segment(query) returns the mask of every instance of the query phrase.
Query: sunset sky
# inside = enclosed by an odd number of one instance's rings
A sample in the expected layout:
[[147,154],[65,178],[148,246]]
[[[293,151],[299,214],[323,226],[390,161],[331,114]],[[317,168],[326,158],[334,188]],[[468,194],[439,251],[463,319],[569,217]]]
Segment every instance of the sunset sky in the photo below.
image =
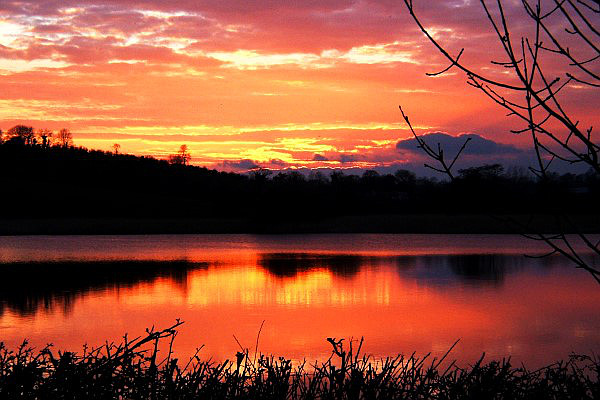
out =
[[[122,152],[164,157],[186,143],[196,164],[236,171],[256,165],[271,167],[346,167],[403,166],[420,160],[402,140],[411,138],[397,107],[401,104],[420,133],[441,132],[454,136],[467,133],[494,140],[471,152],[471,156],[499,157],[509,164],[524,155],[531,138],[512,134],[508,130],[519,126],[479,93],[465,84],[465,77],[456,71],[433,79],[424,73],[438,71],[448,65],[411,21],[402,1],[390,0],[277,1],[115,0],[3,0],[0,4],[0,128],[5,130],[18,123],[56,130],[65,127],[72,129],[76,145],[109,150],[113,143],[120,143]],[[417,10],[436,37],[454,51],[466,46],[465,60],[478,68],[488,68],[497,46],[478,1],[423,1]],[[565,92],[568,107],[588,126],[598,122],[597,101],[589,101],[588,89],[574,85]],[[516,25],[524,20],[518,7],[507,10]]]

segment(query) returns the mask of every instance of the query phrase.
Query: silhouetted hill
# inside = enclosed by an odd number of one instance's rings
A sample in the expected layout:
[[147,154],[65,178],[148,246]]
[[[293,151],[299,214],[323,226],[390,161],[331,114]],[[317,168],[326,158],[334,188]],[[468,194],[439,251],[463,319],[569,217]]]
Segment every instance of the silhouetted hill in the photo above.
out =
[[[220,220],[233,219],[245,222],[238,229],[249,231],[262,226],[281,226],[293,231],[296,224],[353,216],[400,215],[426,215],[435,220],[435,215],[542,214],[596,215],[600,197],[600,181],[592,174],[554,176],[543,182],[521,172],[505,173],[500,165],[490,165],[462,170],[454,182],[418,178],[409,171],[401,170],[395,174],[381,175],[371,170],[359,176],[334,172],[329,178],[317,173],[308,177],[296,172],[281,173],[259,170],[247,175],[221,172],[200,167],[169,163],[163,160],[70,147],[45,147],[12,142],[0,143],[0,218],[5,221],[50,219],[57,221],[76,218],[107,219],[141,219],[156,218],[180,220],[207,219]],[[351,230],[360,230],[360,225]]]
[[240,175],[224,173],[204,168],[174,164],[152,158],[108,153],[100,151],[69,147],[53,147],[45,149],[40,147],[7,143],[0,145],[0,177],[5,205],[0,212],[5,216],[33,217],[104,216],[108,217],[123,216],[187,216],[212,214],[217,204],[220,212],[234,204],[233,198],[247,179]]

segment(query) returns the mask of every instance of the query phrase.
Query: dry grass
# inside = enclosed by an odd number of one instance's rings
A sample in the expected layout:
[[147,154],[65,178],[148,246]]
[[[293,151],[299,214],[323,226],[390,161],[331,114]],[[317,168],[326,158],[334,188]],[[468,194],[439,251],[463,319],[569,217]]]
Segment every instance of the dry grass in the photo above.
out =
[[[446,360],[412,355],[375,360],[361,353],[362,341],[344,346],[342,340],[328,339],[333,348],[330,359],[314,365],[306,363],[294,366],[290,360],[243,351],[238,352],[234,361],[215,362],[210,360],[201,360],[197,352],[185,363],[173,358],[172,346],[181,322],[172,326],[160,331],[148,330],[146,336],[130,340],[126,335],[122,344],[109,344],[93,349],[84,348],[82,353],[62,352],[54,353],[50,347],[37,351],[29,347],[26,342],[13,352],[0,343],[0,398],[55,399],[344,399],[591,399],[600,397],[600,360],[596,357],[572,356],[569,360],[531,371],[523,367],[513,367],[508,360],[483,363],[483,358],[467,368],[461,368]],[[166,357],[159,359],[159,348],[165,349]]]

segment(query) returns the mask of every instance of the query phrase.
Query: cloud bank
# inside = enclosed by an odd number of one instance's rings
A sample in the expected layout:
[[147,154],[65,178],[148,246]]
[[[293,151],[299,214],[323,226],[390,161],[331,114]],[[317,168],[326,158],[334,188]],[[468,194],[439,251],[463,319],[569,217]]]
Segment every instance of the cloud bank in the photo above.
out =
[[[252,165],[363,168],[422,162],[418,153],[410,150],[410,135],[397,110],[398,103],[406,107],[420,134],[431,132],[485,132],[478,142],[474,137],[466,158],[495,154],[506,160],[522,157],[516,150],[528,140],[510,134],[511,122],[494,106],[473,95],[460,73],[434,79],[426,77],[424,72],[439,71],[448,63],[433,49],[400,4],[391,0],[268,1],[124,0],[3,0],[0,4],[0,129],[23,123],[57,130],[65,126],[73,130],[76,144],[108,150],[116,142],[127,152],[165,158],[182,144],[189,146],[195,164],[222,168],[243,169]],[[466,48],[463,58],[477,68],[489,68],[489,60],[499,54],[491,31],[482,25],[483,11],[477,2],[452,1],[436,2],[415,1],[416,9],[435,35],[452,50]],[[590,98],[587,89],[564,89],[575,115],[586,125],[597,125],[599,96]],[[505,12],[515,26],[527,25],[519,3],[507,5]],[[451,153],[456,144],[452,139],[431,134],[428,140],[441,140]]]

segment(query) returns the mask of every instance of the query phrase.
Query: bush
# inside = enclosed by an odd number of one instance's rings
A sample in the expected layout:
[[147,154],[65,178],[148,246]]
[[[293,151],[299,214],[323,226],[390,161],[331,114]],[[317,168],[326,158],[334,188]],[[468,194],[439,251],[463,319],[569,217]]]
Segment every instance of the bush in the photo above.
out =
[[[531,372],[524,367],[515,368],[506,360],[484,363],[482,358],[469,368],[461,368],[446,359],[450,351],[440,359],[401,355],[376,361],[361,353],[362,340],[344,347],[343,340],[327,339],[332,346],[332,355],[327,361],[310,365],[305,362],[295,365],[287,359],[255,354],[251,356],[248,350],[238,352],[234,361],[215,362],[200,360],[197,352],[184,364],[173,358],[172,346],[181,321],[162,331],[148,330],[146,337],[129,340],[126,335],[122,344],[110,344],[89,350],[85,347],[81,355],[69,352],[54,353],[49,346],[37,352],[25,342],[14,352],[0,344],[0,397],[36,399],[56,398],[67,399],[211,399],[215,398],[248,399],[454,399],[461,398],[484,399],[528,399],[533,398],[556,399],[591,399],[600,396],[598,377],[600,370],[600,359],[584,356],[573,356],[569,359]],[[166,346],[166,357],[158,359],[160,345]]]

